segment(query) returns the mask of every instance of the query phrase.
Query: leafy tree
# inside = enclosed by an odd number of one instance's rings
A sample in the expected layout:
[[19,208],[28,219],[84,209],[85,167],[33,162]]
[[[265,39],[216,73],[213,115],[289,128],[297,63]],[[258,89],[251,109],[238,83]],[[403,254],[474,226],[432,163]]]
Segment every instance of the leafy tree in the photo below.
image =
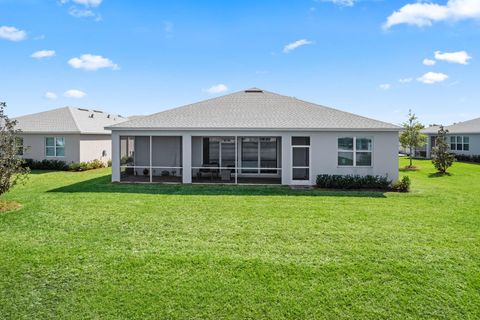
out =
[[445,130],[443,126],[440,126],[437,137],[435,141],[435,146],[432,150],[432,161],[435,167],[440,173],[445,174],[450,166],[451,167],[455,159],[455,156],[449,152],[449,146],[446,139],[446,135],[448,134],[448,130]]
[[18,158],[19,148],[17,143],[21,130],[15,129],[16,121],[10,119],[5,113],[6,103],[0,101],[0,195],[7,192],[22,179],[26,177],[30,169],[22,167],[24,162],[19,156]]
[[409,148],[410,152],[409,159],[410,157],[410,162],[409,167],[413,167],[413,159],[416,149],[421,147],[425,145],[427,141],[427,136],[421,133],[421,131],[424,127],[417,119],[416,115],[409,109],[408,121],[402,124],[405,130],[401,134],[400,138],[400,142],[403,148]]

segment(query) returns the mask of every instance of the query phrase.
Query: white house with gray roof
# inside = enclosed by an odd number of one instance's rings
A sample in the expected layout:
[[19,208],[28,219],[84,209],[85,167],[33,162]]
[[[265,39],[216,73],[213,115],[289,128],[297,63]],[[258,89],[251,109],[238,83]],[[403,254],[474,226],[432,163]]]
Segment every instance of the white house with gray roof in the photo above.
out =
[[398,178],[398,137],[401,127],[255,88],[165,111],[107,127],[112,133],[112,181],[142,182],[225,183],[250,183],[296,185],[314,185],[317,174],[350,174],[387,176],[394,181]]
[[105,162],[111,159],[111,132],[105,129],[106,126],[118,124],[128,119],[119,115],[108,113],[97,110],[69,107],[64,107],[43,112],[18,117],[14,119],[18,122],[16,128],[21,129],[22,133],[18,142],[20,155],[24,158],[40,161],[45,159],[66,161],[66,163],[91,161],[97,159]]
[[[480,118],[470,120],[458,123],[448,126],[443,127],[448,130],[447,141],[450,146],[450,151],[455,154],[460,155],[466,155],[470,156],[475,155],[480,155]],[[432,148],[435,146],[435,141],[439,128],[438,126],[432,126],[421,131],[428,136],[427,144],[422,151],[427,158],[431,157]]]

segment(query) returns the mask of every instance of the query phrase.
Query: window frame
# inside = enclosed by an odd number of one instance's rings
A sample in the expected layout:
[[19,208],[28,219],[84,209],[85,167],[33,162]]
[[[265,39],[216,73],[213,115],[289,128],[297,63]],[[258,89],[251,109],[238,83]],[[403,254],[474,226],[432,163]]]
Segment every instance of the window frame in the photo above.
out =
[[[50,158],[64,158],[65,154],[66,140],[64,136],[46,136],[44,139],[44,145],[45,157]],[[57,148],[62,148],[63,150],[63,155],[57,155]],[[53,139],[53,145],[49,146],[48,144],[47,146],[47,139]],[[59,140],[62,139],[63,141],[63,146],[57,146],[57,140]],[[48,155],[47,149],[53,149],[54,153],[53,154],[55,155]]]
[[[336,160],[338,169],[339,168],[372,168],[374,165],[374,137],[364,136],[338,136],[336,141],[337,149],[337,158]],[[353,165],[343,165],[339,164],[339,153],[353,153]],[[371,161],[370,165],[357,165],[357,153],[370,153],[371,157]],[[353,138],[353,146],[352,150],[339,149],[339,140],[345,138]],[[369,139],[371,142],[371,146],[370,150],[357,150],[357,139]]]
[[[470,136],[458,135],[450,135],[449,147],[450,151],[466,152],[470,152]],[[465,142],[465,141],[467,137],[468,142]],[[465,146],[469,146],[466,149]]]

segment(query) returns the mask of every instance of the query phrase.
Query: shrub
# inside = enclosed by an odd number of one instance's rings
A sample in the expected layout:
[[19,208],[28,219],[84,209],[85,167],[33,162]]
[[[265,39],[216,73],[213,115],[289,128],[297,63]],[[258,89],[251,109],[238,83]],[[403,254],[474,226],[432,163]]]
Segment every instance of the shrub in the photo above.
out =
[[107,163],[107,167],[112,167],[112,160],[108,160]]
[[391,187],[392,191],[403,192],[409,192],[410,190],[411,181],[409,177],[408,176],[404,176],[402,179],[394,183]]
[[338,189],[375,189],[388,190],[388,189],[392,181],[387,178],[389,177],[366,175],[367,176],[353,175],[328,175],[326,174],[322,175],[318,175],[316,182],[317,186],[321,188]]
[[88,162],[72,163],[69,166],[69,170],[72,171],[84,171],[96,169],[103,168],[105,167],[105,163],[100,160],[96,159]]
[[94,160],[87,162],[73,163],[67,164],[66,162],[58,160],[46,160],[38,161],[30,159],[25,159],[24,166],[29,168],[33,170],[42,170],[65,171],[85,171],[95,169],[103,168],[106,166],[105,163],[100,160]]
[[81,171],[81,164],[79,163],[72,163],[68,165],[70,166],[69,167],[68,170],[73,171]]
[[467,155],[461,154],[459,155],[455,155],[455,157],[457,161],[468,162],[480,163],[480,155]]
[[30,159],[25,159],[25,167],[27,167],[33,170],[46,170],[63,171],[68,170],[68,166],[65,161],[55,160],[49,160],[45,159],[41,161],[38,161]]

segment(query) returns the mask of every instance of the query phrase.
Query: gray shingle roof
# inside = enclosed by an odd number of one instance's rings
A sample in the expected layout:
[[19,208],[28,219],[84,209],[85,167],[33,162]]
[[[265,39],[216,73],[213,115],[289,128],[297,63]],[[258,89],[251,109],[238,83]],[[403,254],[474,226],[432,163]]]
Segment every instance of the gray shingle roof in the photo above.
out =
[[384,130],[399,131],[400,127],[387,123],[367,118],[342,111],[274,93],[254,88],[176,108],[122,123],[111,127],[113,129],[214,129],[291,129],[324,130],[348,129],[369,130]]
[[[450,133],[454,134],[461,133],[479,133],[480,135],[480,118],[470,120],[466,121],[457,123],[449,126],[445,126],[445,127],[449,132]],[[438,131],[439,127],[438,126],[435,126],[424,129],[422,132],[424,133],[431,134],[436,134]]]
[[93,134],[109,134],[110,132],[105,127],[121,123],[129,119],[121,116],[98,111],[71,107],[65,107],[47,111],[18,117],[14,119],[18,122],[16,127],[26,133],[70,133]]

